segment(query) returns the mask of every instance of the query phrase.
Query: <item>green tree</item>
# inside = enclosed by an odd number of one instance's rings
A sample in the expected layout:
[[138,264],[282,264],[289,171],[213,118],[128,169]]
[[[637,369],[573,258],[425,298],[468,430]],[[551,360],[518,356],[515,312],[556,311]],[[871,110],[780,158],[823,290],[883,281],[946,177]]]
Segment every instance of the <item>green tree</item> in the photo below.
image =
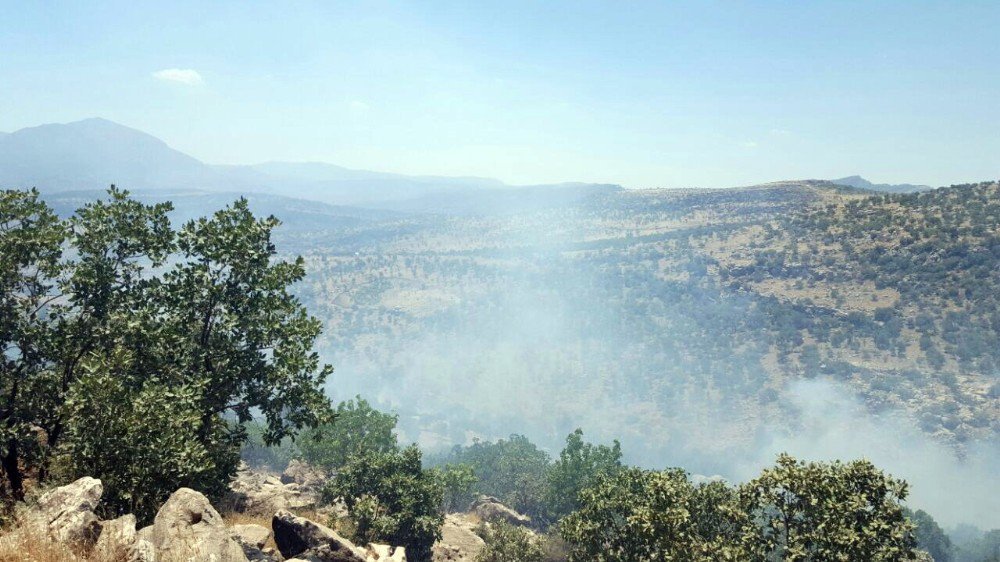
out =
[[[320,365],[312,346],[321,326],[287,289],[305,275],[301,260],[279,261],[270,238],[276,218],[256,219],[242,199],[211,217],[190,221],[175,233],[167,217],[171,204],[143,205],[112,186],[106,199],[86,204],[66,223],[61,223],[33,192],[4,192],[0,202],[0,243],[2,247],[4,363],[0,388],[0,438],[6,488],[19,498],[23,469],[37,469],[37,479],[45,482],[53,458],[63,475],[87,473],[116,484],[118,506],[141,501],[128,495],[141,492],[157,498],[160,485],[173,488],[192,481],[210,495],[220,495],[234,472],[252,410],[260,412],[266,423],[262,440],[272,444],[304,427],[329,421],[333,413],[320,387],[332,368]],[[125,430],[119,445],[140,455],[138,436],[147,429],[123,407],[109,408],[86,396],[91,391],[113,399],[112,393],[166,409],[161,414],[190,421],[192,409],[197,415],[192,443],[186,431],[176,435],[185,445],[167,444],[161,466],[151,465],[149,473],[137,473],[129,456],[110,454],[106,460],[97,460],[100,431],[88,433],[84,420],[96,422],[101,411],[100,423]],[[187,459],[188,467],[162,468],[180,459]]]
[[51,364],[52,325],[48,317],[49,306],[56,296],[57,284],[61,269],[62,244],[67,234],[65,226],[40,199],[37,191],[7,191],[0,192],[0,349],[0,465],[3,477],[3,494],[17,500],[24,498],[24,468],[36,464],[44,451],[35,431],[44,412],[51,407],[49,391],[52,383]]
[[926,551],[932,556],[935,562],[951,562],[954,558],[952,541],[934,519],[927,512],[920,510],[913,512],[908,509],[904,509],[904,513],[914,526],[914,533],[918,547]]
[[545,554],[538,542],[527,530],[503,521],[495,521],[483,527],[480,533],[485,543],[485,547],[476,558],[475,562],[543,562]]
[[442,509],[445,513],[460,511],[468,507],[473,501],[473,486],[477,483],[477,478],[472,467],[466,464],[447,464],[431,469],[441,484],[443,492]]
[[601,445],[596,446],[583,440],[583,431],[578,429],[566,437],[566,445],[555,462],[548,471],[546,501],[550,520],[557,520],[578,508],[578,496],[581,490],[590,484],[598,475],[615,472],[621,468],[621,460],[622,454],[620,444],[616,439],[611,446]]
[[739,494],[742,508],[751,518],[751,523],[743,526],[743,543],[753,560],[773,560],[821,562],[847,560],[863,560],[875,562],[909,560],[914,558],[913,526],[907,521],[900,503],[907,497],[907,484],[884,474],[868,461],[821,463],[800,462],[787,455],[780,455],[775,466],[764,470],[758,477],[740,487]]
[[427,562],[431,559],[433,543],[440,539],[443,516],[440,511],[442,492],[440,483],[433,473],[422,468],[420,450],[414,445],[400,451],[384,452],[368,451],[352,458],[325,487],[323,495],[326,501],[343,500],[356,527],[355,538],[362,543],[381,542],[406,548],[408,559],[417,562]]
[[445,460],[451,463],[471,465],[478,480],[474,487],[475,493],[497,497],[505,504],[535,519],[543,519],[546,511],[546,479],[551,460],[549,455],[541,450],[526,437],[521,435],[511,435],[509,439],[492,442],[477,441],[468,447],[456,446]]
[[367,400],[358,396],[354,399],[342,402],[336,408],[334,422],[303,431],[298,441],[298,447],[303,459],[310,464],[330,469],[337,469],[344,465],[352,457],[369,452],[380,453],[389,453],[397,448],[397,440],[394,432],[399,416],[381,412],[371,406]]
[[[690,561],[742,560],[738,546],[727,541],[725,534],[715,531],[726,526],[711,521],[732,517],[736,525],[740,520],[739,512],[729,503],[708,505],[713,496],[706,493],[699,495],[682,470],[647,471],[636,468],[625,468],[616,472],[599,474],[579,495],[579,509],[566,517],[559,524],[560,533],[570,546],[569,562],[655,562],[665,560]],[[703,526],[714,531],[707,535],[699,534]]]
[[310,315],[288,288],[305,277],[304,260],[300,257],[290,261],[275,260],[276,249],[271,240],[271,231],[281,223],[274,217],[259,219],[252,214],[244,198],[209,217],[187,222],[178,233],[179,262],[164,274],[161,295],[163,309],[168,311],[166,343],[173,352],[172,357],[179,381],[203,386],[199,432],[206,440],[216,427],[226,424],[223,415],[233,415],[240,424],[249,422],[255,409],[266,423],[262,439],[271,445],[303,428],[331,421],[332,413],[321,386],[333,368],[322,364],[312,346],[321,331],[321,322]]
[[[213,487],[214,483],[205,480],[212,477],[215,460],[197,436],[199,389],[188,387],[168,388],[152,381],[138,388],[121,375],[125,370],[105,362],[83,361],[83,375],[73,385],[66,402],[68,424],[62,459],[67,460],[67,467],[58,471],[58,475],[73,479],[89,475],[100,475],[104,488],[101,505],[102,515],[109,519],[127,513],[134,513],[142,525],[151,522],[161,504],[180,486],[202,489]],[[121,355],[116,363],[129,361]]]

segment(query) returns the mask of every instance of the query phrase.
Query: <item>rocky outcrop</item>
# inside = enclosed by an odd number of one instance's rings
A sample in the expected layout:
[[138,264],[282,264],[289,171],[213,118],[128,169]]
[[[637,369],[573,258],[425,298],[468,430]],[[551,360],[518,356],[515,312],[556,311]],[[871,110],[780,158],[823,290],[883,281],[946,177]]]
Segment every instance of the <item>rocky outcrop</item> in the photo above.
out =
[[405,549],[380,545],[371,545],[366,548],[360,548],[331,529],[315,522],[283,510],[275,514],[272,521],[275,542],[280,552],[289,562],[293,560],[315,562],[406,562]]
[[37,505],[26,514],[29,524],[41,526],[54,540],[65,544],[80,546],[90,546],[96,541],[101,532],[101,525],[99,519],[94,512],[103,493],[102,481],[85,476],[68,485],[53,489],[39,498]]
[[445,518],[442,530],[442,537],[433,547],[433,562],[473,562],[485,547],[485,541],[474,532],[475,524],[461,515],[449,514]]
[[[244,465],[230,486],[230,493],[226,499],[226,505],[236,511],[256,515],[271,516],[278,511],[309,508],[315,507],[319,499],[318,487],[308,488],[296,482],[286,484],[278,476],[265,472],[251,470]],[[300,472],[298,476],[305,478]]]
[[126,559],[131,555],[133,546],[137,540],[136,519],[131,513],[118,518],[100,522],[100,534],[94,547],[95,558],[102,560],[119,560]]
[[211,560],[215,562],[247,562],[248,558],[240,544],[233,539],[221,516],[211,505],[205,496],[189,488],[182,488],[173,493],[156,515],[151,531],[147,533],[145,529],[139,535],[145,539],[147,534],[155,550],[157,562],[177,562],[193,560]]
[[296,484],[306,491],[318,493],[320,489],[327,480],[327,475],[325,471],[319,468],[310,465],[298,459],[292,459],[280,477],[281,482],[285,484]]
[[470,506],[470,511],[480,518],[483,521],[492,521],[501,520],[508,523],[520,526],[528,526],[532,523],[530,517],[521,514],[508,507],[502,503],[496,498],[489,496],[481,496]]

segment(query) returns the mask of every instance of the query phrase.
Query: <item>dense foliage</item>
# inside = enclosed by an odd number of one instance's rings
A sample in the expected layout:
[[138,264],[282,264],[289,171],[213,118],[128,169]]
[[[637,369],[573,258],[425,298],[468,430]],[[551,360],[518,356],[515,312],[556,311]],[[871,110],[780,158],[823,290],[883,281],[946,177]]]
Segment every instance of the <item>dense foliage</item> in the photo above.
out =
[[395,450],[397,446],[396,436],[394,432],[398,417],[374,409],[367,400],[358,396],[354,399],[342,402],[336,408],[334,422],[302,431],[297,446],[301,458],[310,464],[328,469],[337,469],[343,466],[354,456],[364,453],[387,453]]
[[338,498],[343,500],[356,527],[355,538],[362,543],[379,542],[406,547],[408,561],[427,562],[431,559],[431,547],[440,538],[443,519],[440,510],[442,499],[441,484],[432,472],[422,469],[421,451],[414,445],[401,450],[388,452],[367,451],[350,458],[324,490],[324,495],[328,502]]
[[[630,468],[600,475],[577,497],[581,508],[567,517],[560,524],[561,535],[571,546],[569,561],[574,562],[638,562],[662,560],[739,560],[737,546],[732,539],[729,517],[735,517],[737,510],[725,503],[695,507],[701,502],[697,497],[699,489],[692,485],[682,470],[649,471]],[[725,521],[722,529],[714,528],[718,521]]]
[[901,503],[907,496],[907,483],[886,475],[867,461],[823,463],[801,462],[782,454],[775,465],[741,487],[739,492],[741,508],[750,518],[752,524],[744,525],[743,544],[749,555],[760,560],[778,559],[790,561],[828,561],[845,560],[892,561],[908,559],[916,546],[912,525],[905,517]]
[[907,517],[914,524],[914,534],[918,546],[932,556],[935,562],[952,562],[954,558],[954,547],[949,537],[928,512],[921,510],[912,511],[908,509],[904,511]]
[[545,485],[551,459],[549,455],[540,449],[525,436],[511,435],[509,439],[492,442],[478,441],[467,447],[456,446],[444,460],[448,463],[470,466],[477,479],[472,489],[474,493],[496,497],[513,508],[534,518],[543,517],[546,511],[545,497]]
[[578,509],[578,497],[581,491],[592,483],[594,479],[604,474],[613,474],[621,468],[621,459],[622,455],[620,443],[615,441],[612,446],[600,445],[593,445],[584,441],[582,430],[578,429],[567,437],[566,444],[559,457],[548,470],[546,495],[548,520],[555,521]]
[[527,530],[502,521],[497,521],[483,527],[481,533],[485,546],[474,562],[543,562],[545,554],[538,542]]
[[[255,411],[265,420],[263,439],[272,444],[306,426],[330,420],[331,410],[321,387],[331,368],[321,365],[312,345],[320,331],[320,322],[310,316],[288,288],[304,276],[303,260],[279,261],[270,237],[278,219],[254,217],[243,199],[209,217],[189,221],[174,231],[168,219],[169,203],[145,205],[112,187],[106,199],[88,203],[67,221],[59,220],[34,192],[6,191],[0,195],[0,275],[3,285],[1,344],[4,349],[0,386],[0,454],[5,492],[17,500],[23,496],[25,474],[45,482],[57,468],[59,477],[92,476],[106,480],[105,508],[114,514],[134,509],[143,521],[151,517],[153,507],[175,488],[188,485],[217,497],[235,472],[244,425]],[[150,460],[138,467],[136,459]]]
[[465,510],[474,500],[473,488],[478,479],[472,466],[462,464],[448,464],[432,468],[436,477],[441,484],[443,490],[442,509],[445,513]]

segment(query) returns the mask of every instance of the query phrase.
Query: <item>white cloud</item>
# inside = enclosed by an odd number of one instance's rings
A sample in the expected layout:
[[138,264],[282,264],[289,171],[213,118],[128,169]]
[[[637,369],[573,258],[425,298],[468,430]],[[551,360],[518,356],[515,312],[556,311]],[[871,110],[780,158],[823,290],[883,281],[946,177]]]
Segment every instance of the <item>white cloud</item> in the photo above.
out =
[[370,108],[369,104],[363,101],[359,100],[354,100],[349,103],[350,110],[355,113],[363,113],[367,112]]
[[202,77],[197,71],[190,69],[168,68],[151,73],[153,77],[159,80],[179,83],[187,85],[199,85],[203,83]]
[[744,147],[747,148],[756,148],[759,144],[755,141],[746,141],[739,144]]

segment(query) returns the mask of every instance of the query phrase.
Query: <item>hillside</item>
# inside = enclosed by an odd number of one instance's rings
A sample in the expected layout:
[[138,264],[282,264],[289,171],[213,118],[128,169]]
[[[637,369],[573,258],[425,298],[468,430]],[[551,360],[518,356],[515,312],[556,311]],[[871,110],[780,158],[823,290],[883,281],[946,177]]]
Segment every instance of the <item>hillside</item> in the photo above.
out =
[[996,437],[998,428],[996,288],[997,184],[952,187],[915,195],[876,195],[826,182],[787,182],[730,190],[659,190],[592,193],[572,204],[511,214],[409,216],[314,234],[303,297],[327,322],[325,349],[339,368],[336,386],[341,395],[361,390],[374,393],[412,417],[407,429],[426,443],[464,442],[468,432],[492,437],[516,426],[554,440],[577,424],[622,440],[647,459],[693,457],[704,470],[718,469],[758,445],[764,431],[793,426],[796,413],[783,394],[791,381],[823,377],[844,382],[875,412],[902,410],[916,417],[922,430],[951,445]]
[[524,431],[551,448],[578,425],[605,439],[620,437],[635,457],[653,464],[684,462],[698,470],[727,472],[779,433],[796,427],[804,410],[790,390],[798,380],[834,380],[873,413],[905,412],[924,433],[961,450],[970,442],[998,438],[996,280],[997,195],[995,184],[959,186],[910,194],[878,194],[866,179],[788,181],[734,189],[624,190],[614,185],[509,186],[489,179],[402,176],[316,163],[270,163],[252,166],[212,166],[175,151],[156,138],[102,119],[20,130],[0,138],[0,178],[7,185],[39,185],[60,214],[67,215],[115,177],[145,201],[173,200],[175,221],[187,220],[245,193],[254,212],[278,215],[286,223],[276,232],[283,252],[306,255],[309,275],[297,291],[325,324],[323,352],[339,368],[330,389],[340,399],[362,391],[401,411],[407,437],[433,447]]

